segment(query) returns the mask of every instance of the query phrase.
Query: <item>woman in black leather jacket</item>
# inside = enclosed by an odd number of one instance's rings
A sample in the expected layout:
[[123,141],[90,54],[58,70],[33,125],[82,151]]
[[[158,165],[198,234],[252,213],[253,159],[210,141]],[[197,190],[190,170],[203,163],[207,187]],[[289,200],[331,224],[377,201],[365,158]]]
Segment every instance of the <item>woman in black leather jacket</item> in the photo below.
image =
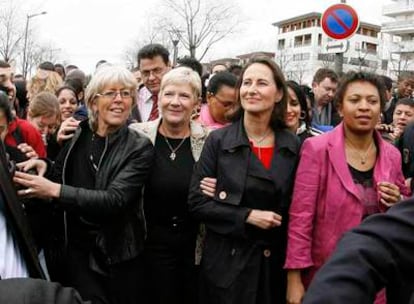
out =
[[136,82],[132,74],[123,67],[107,66],[100,69],[93,77],[86,91],[86,102],[89,113],[89,120],[82,122],[71,140],[63,149],[53,166],[48,165],[47,172],[48,179],[41,176],[46,170],[46,162],[39,160],[32,160],[22,166],[23,171],[36,165],[38,176],[17,172],[14,181],[26,187],[18,193],[25,196],[53,199],[53,206],[64,212],[60,220],[63,227],[65,246],[65,260],[59,265],[52,265],[52,274],[65,285],[76,288],[84,299],[97,303],[138,303],[142,278],[142,263],[141,254],[145,233],[145,223],[143,213],[141,192],[153,159],[153,148],[150,140],[127,128],[127,123],[136,90]]

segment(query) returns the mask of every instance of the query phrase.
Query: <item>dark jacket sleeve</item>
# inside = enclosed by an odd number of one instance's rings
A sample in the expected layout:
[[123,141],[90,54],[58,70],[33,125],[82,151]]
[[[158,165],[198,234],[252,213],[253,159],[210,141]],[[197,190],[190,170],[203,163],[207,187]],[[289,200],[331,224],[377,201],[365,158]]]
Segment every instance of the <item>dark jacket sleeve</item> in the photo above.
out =
[[[205,177],[217,177],[218,156],[220,149],[220,133],[216,132],[212,132],[205,142],[200,158],[194,169],[191,181],[189,196],[189,208],[191,213],[194,218],[202,222],[211,230],[222,235],[239,236],[244,236],[245,232],[245,221],[249,213],[250,209],[226,203],[219,202],[203,194],[200,188],[200,181]],[[231,168],[224,168],[230,171]]]
[[[140,138],[136,144],[140,146],[129,154],[128,159],[119,159],[123,166],[110,182],[109,180],[107,189],[96,190],[74,187],[66,185],[62,185],[59,202],[65,208],[78,207],[81,213],[92,216],[96,220],[108,218],[114,218],[119,214],[125,212],[126,209],[130,208],[133,203],[138,202],[150,168],[153,160],[153,147],[150,141],[146,138]],[[126,150],[131,147],[125,147]]]
[[331,304],[348,303],[373,303],[376,293],[386,286],[389,303],[408,303],[413,290],[414,252],[414,200],[410,199],[391,208],[387,213],[371,216],[358,227],[345,234],[331,258],[320,270],[316,275],[305,296],[304,304],[316,303],[320,304],[327,303]]

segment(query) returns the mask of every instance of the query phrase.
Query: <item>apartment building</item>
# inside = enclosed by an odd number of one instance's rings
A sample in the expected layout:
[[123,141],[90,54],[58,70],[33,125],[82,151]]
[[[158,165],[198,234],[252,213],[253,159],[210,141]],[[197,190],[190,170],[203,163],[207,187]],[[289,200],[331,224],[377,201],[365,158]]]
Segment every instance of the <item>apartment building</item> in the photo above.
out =
[[384,41],[389,41],[389,47],[384,48],[383,56],[388,63],[388,71],[390,75],[396,78],[405,74],[414,74],[414,0],[394,0],[395,3],[383,7],[383,15],[392,19],[382,24],[382,32],[384,35]]
[[335,52],[345,49],[343,70],[345,72],[349,70],[365,70],[382,74],[386,72],[386,61],[381,60],[381,55],[379,43],[380,26],[364,22],[361,22],[356,34],[349,39],[345,40],[333,40],[323,33],[321,25],[321,18],[322,14],[317,12],[313,12],[276,22],[272,24],[277,28],[275,60],[283,70],[287,78],[294,80],[300,83],[310,85],[315,71],[320,67],[334,68]]

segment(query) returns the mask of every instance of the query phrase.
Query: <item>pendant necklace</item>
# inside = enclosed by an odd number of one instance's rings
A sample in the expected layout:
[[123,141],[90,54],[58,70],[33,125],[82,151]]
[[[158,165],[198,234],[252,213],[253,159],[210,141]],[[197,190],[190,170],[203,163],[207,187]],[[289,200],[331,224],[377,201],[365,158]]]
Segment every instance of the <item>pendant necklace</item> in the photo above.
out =
[[258,150],[258,157],[261,161],[261,149],[260,144],[268,137],[272,130],[270,127],[264,134],[263,136],[259,138],[255,138],[252,136],[248,134],[248,135],[253,141],[253,142],[256,146]]
[[176,157],[176,153],[183,144],[185,142],[186,138],[185,136],[178,145],[174,148],[172,146],[168,140],[166,136],[163,135],[163,137],[167,145],[171,152],[169,156],[169,158],[173,161],[174,161]]
[[349,140],[345,142],[352,147],[353,152],[359,155],[361,165],[365,165],[367,161],[368,154],[373,146],[374,145],[374,141],[373,139],[369,146],[364,153],[360,153],[355,147]]

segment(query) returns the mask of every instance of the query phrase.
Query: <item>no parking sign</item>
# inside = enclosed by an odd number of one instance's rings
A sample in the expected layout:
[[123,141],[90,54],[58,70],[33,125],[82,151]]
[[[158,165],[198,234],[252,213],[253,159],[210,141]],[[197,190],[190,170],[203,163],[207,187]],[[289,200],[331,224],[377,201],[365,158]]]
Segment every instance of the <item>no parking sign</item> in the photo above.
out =
[[345,4],[336,4],[331,6],[323,13],[321,21],[322,27],[325,34],[334,39],[344,39],[348,38],[354,34],[357,30],[359,26],[359,19],[358,15],[354,9],[350,6]]

